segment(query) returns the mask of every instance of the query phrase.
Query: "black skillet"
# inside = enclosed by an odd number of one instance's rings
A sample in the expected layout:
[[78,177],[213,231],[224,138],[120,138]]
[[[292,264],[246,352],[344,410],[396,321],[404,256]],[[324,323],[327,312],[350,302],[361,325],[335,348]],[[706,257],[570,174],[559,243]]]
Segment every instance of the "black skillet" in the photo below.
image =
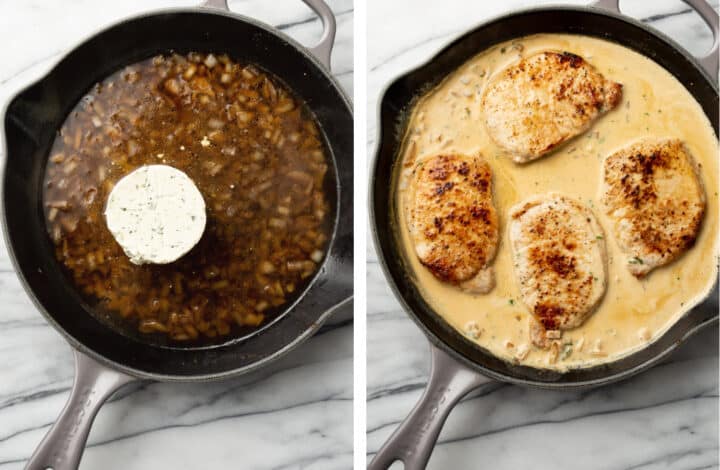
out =
[[[323,0],[303,0],[321,19],[325,30],[317,46],[307,49],[283,34],[252,19],[230,13],[225,0],[209,0],[201,7],[165,10],[132,18],[104,29],[72,50],[43,78],[19,93],[8,105],[5,115],[6,159],[2,184],[4,235],[19,278],[38,309],[75,349],[76,375],[69,402],[28,463],[27,469],[77,469],[93,419],[102,403],[123,384],[140,379],[171,381],[202,381],[227,378],[252,371],[283,355],[310,337],[335,310],[352,302],[353,204],[352,200],[353,130],[351,104],[329,72],[330,55],[335,35],[335,18]],[[122,334],[91,315],[91,309],[79,296],[57,263],[45,228],[41,199],[44,168],[55,134],[76,102],[97,82],[126,65],[171,50],[184,52],[192,50],[225,53],[240,61],[256,63],[281,79],[304,100],[319,122],[332,161],[327,180],[327,192],[334,215],[333,232],[324,264],[309,286],[283,313],[255,334],[213,347],[168,348]]]
[[526,386],[550,389],[574,389],[594,387],[625,379],[650,367],[667,356],[681,343],[702,328],[716,323],[718,318],[717,285],[707,297],[684,316],[659,339],[636,353],[609,364],[562,373],[509,364],[476,346],[446,323],[423,299],[406,264],[396,233],[397,210],[393,196],[397,178],[396,163],[412,106],[417,97],[440,82],[445,76],[478,53],[497,43],[537,33],[567,33],[594,36],[619,43],[654,60],[679,79],[700,104],[718,134],[718,16],[704,0],[683,0],[699,13],[712,30],[714,42],[710,54],[701,59],[694,58],[673,41],[654,29],[620,14],[618,0],[601,0],[589,7],[552,6],[515,12],[483,24],[452,42],[427,63],[393,81],[381,97],[379,142],[370,182],[370,207],[374,240],[385,275],[396,296],[410,316],[424,332],[431,344],[431,370],[428,385],[418,404],[379,451],[368,467],[372,470],[387,469],[394,461],[402,461],[406,470],[425,468],[446,418],[453,407],[462,397],[490,379]]

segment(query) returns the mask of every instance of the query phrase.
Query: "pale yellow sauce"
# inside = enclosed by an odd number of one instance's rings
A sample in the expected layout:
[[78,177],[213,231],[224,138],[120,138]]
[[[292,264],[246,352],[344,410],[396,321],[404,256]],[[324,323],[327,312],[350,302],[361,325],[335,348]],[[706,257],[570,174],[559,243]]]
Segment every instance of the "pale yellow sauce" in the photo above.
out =
[[[396,189],[402,245],[424,298],[450,324],[496,356],[533,367],[559,369],[587,367],[614,360],[641,348],[659,337],[686,312],[706,296],[717,276],[718,222],[718,142],[710,123],[699,105],[679,81],[653,61],[631,50],[611,42],[584,36],[541,34],[498,45],[476,56],[447,77],[439,86],[420,98],[413,110],[402,152],[402,165]],[[606,293],[595,313],[579,328],[564,332],[562,341],[573,345],[555,361],[551,352],[533,347],[528,334],[530,314],[522,303],[512,270],[511,254],[507,236],[507,213],[511,206],[532,195],[558,191],[582,201],[592,209],[604,229],[608,253]],[[702,167],[702,177],[707,196],[707,209],[697,244],[673,263],[656,269],[641,281],[632,276],[610,230],[611,225],[598,200],[602,158],[641,137],[680,137]],[[623,98],[619,106],[598,120],[588,132],[570,141],[551,154],[526,164],[517,164],[490,140],[484,125],[480,101],[483,90],[491,76],[522,57],[544,50],[569,51],[585,58],[609,79],[623,84]],[[443,152],[483,155],[494,171],[494,199],[500,218],[500,242],[494,263],[496,287],[487,295],[473,295],[438,280],[417,260],[406,224],[406,189],[412,180],[412,169],[421,159]],[[481,332],[478,337],[468,334],[467,325],[474,321]]]

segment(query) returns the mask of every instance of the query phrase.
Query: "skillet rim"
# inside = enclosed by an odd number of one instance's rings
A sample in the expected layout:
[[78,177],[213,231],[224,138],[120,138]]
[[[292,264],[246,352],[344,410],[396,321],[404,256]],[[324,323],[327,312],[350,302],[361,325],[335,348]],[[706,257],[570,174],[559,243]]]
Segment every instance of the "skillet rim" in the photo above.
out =
[[[244,22],[280,39],[289,45],[311,64],[336,91],[343,105],[339,110],[348,114],[354,119],[353,105],[348,95],[329,69],[303,45],[279,29],[256,19],[240,14],[203,5],[156,9],[121,18],[98,27],[92,32],[65,49],[40,76],[20,88],[11,95],[0,110],[2,121],[2,147],[5,156],[0,167],[0,207],[2,223],[2,232],[14,273],[32,303],[53,329],[57,331],[72,348],[89,356],[110,369],[124,373],[139,379],[169,382],[203,382],[221,380],[252,372],[285,355],[299,346],[315,334],[330,316],[353,301],[353,285],[349,286],[349,294],[316,316],[315,321],[280,348],[267,355],[244,366],[219,372],[178,374],[160,373],[128,366],[123,363],[107,358],[71,335],[40,302],[22,271],[9,233],[6,211],[6,174],[9,158],[9,150],[6,136],[8,112],[12,104],[34,87],[47,80],[68,57],[106,32],[125,24],[165,15],[182,14],[220,16],[236,21]],[[337,189],[337,213],[333,222],[332,237],[328,245],[328,253],[320,267],[300,296],[288,305],[287,309],[266,325],[248,336],[267,330],[284,318],[314,289],[322,272],[331,262],[340,265],[341,255],[332,260],[330,248],[335,246],[342,215],[341,206],[343,193],[348,190],[344,187],[337,163],[336,168],[334,185]],[[194,348],[197,352],[235,344],[231,341],[209,348]],[[351,267],[354,262],[351,252],[349,257]],[[348,184],[354,184],[351,177]],[[352,197],[349,202],[354,206]],[[174,348],[163,348],[170,351]],[[337,162],[341,159],[333,157]]]
[[[684,330],[678,339],[645,360],[620,370],[611,370],[612,365],[647,352],[648,348],[660,341],[684,319],[718,292],[718,278],[703,297],[671,325],[662,335],[638,350],[617,360],[590,367],[560,372],[555,370],[520,366],[526,370],[531,370],[536,374],[548,374],[548,380],[536,380],[504,373],[476,362],[439,337],[436,330],[427,325],[410,306],[400,290],[400,286],[391,271],[385,255],[400,255],[391,247],[386,246],[380,241],[376,208],[375,188],[378,183],[377,175],[381,151],[398,134],[406,120],[406,114],[413,105],[417,94],[401,108],[390,113],[394,121],[389,127],[394,128],[395,135],[388,137],[384,131],[386,126],[383,114],[389,90],[403,81],[429,67],[443,56],[452,52],[453,48],[474,33],[493,24],[505,22],[517,16],[538,13],[567,12],[608,17],[637,28],[663,42],[681,56],[699,72],[715,94],[719,96],[718,85],[693,55],[673,39],[662,32],[631,17],[592,5],[586,6],[551,4],[542,6],[514,10],[489,18],[452,37],[426,60],[390,80],[380,92],[376,110],[377,134],[369,175],[368,201],[370,225],[378,260],[387,283],[405,313],[420,329],[431,344],[443,350],[460,363],[474,371],[495,380],[531,388],[560,390],[586,389],[621,381],[649,369],[667,357],[696,333],[713,324],[717,325],[720,317],[720,311],[716,310],[711,316],[692,323]],[[599,376],[591,379],[572,381],[563,381],[567,373],[579,370],[588,375],[597,370]],[[428,305],[428,309],[441,323],[433,324],[436,328],[445,327],[458,337],[464,338]],[[614,38],[601,37],[584,33],[591,37],[595,37],[619,44],[641,54],[657,63],[653,58],[629,45]],[[485,356],[503,362],[506,367],[518,367],[503,361],[476,345],[475,349]],[[392,216],[393,204],[389,203],[387,218]],[[717,259],[714,267],[716,276],[720,276]],[[390,164],[392,169],[397,160],[397,153]],[[518,34],[514,37],[521,37],[528,34]]]

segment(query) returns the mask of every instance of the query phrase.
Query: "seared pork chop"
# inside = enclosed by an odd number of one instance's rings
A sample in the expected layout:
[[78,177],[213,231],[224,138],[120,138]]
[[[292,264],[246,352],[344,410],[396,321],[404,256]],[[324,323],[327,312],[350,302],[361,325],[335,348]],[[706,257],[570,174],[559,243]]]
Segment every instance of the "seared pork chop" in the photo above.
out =
[[435,155],[420,162],[416,168],[411,188],[408,222],[416,253],[420,261],[439,279],[475,293],[488,293],[494,286],[494,276],[490,264],[495,254],[498,241],[498,217],[493,203],[492,170],[482,157],[453,154]]
[[596,307],[604,293],[606,285],[606,253],[602,229],[589,209],[578,202],[558,193],[533,196],[510,209],[509,235],[513,256],[514,274],[519,286],[522,300],[544,330],[562,330],[574,328],[582,324]]
[[627,256],[627,266],[631,273],[640,279],[653,269],[673,261],[693,245],[700,229],[705,209],[705,195],[696,163],[683,143],[677,139],[643,139],[610,155],[604,160],[601,191],[601,197],[607,213],[613,222],[612,231],[621,249]]
[[544,51],[522,59],[492,77],[484,92],[482,102],[487,130],[495,143],[510,153],[514,161],[522,163],[539,158],[568,140],[586,131],[596,119],[618,105],[622,95],[622,85],[608,80],[581,57],[567,52]]

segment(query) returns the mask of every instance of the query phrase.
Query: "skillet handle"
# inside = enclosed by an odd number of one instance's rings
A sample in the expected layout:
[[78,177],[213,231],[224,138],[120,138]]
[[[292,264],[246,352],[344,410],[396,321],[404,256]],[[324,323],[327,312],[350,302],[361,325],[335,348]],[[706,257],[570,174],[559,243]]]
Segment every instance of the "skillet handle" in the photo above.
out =
[[316,45],[307,49],[329,70],[331,70],[331,54],[336,34],[336,20],[333,13],[324,0],[303,0],[321,19],[323,27],[323,32],[321,37]]
[[395,461],[402,461],[404,470],[421,470],[426,467],[441,430],[450,412],[460,399],[472,390],[488,382],[490,380],[465,366],[437,347],[431,344],[431,369],[428,383],[422,396],[407,418],[400,425],[378,452],[368,467],[369,470],[387,470]]
[[[706,0],[682,0],[688,5],[697,13],[698,13],[711,30],[713,38],[713,43],[709,52],[704,56],[696,58],[706,72],[709,74],[713,81],[718,82],[718,69],[719,65],[718,52],[720,41],[720,19],[715,11]],[[621,14],[619,4],[619,0],[597,0],[590,5],[592,6],[608,10],[615,13]]]
[[110,395],[122,386],[137,379],[108,368],[82,353],[75,351],[76,373],[72,389],[67,404],[28,462],[25,470],[73,470],[78,468],[93,421],[100,407]]
[[[314,46],[306,48],[312,54],[329,70],[331,69],[331,54],[334,43],[336,32],[336,20],[333,13],[324,0],[303,0],[303,2],[315,12],[320,17],[323,27],[323,33],[318,43]],[[201,6],[224,10],[229,12],[228,0],[204,0]]]
[[709,53],[702,57],[697,57],[697,59],[706,71],[716,83],[718,80],[718,69],[719,65],[718,56],[718,49],[720,41],[720,19],[715,11],[706,0],[682,0],[686,3],[699,14],[711,30],[713,37],[713,43]]

